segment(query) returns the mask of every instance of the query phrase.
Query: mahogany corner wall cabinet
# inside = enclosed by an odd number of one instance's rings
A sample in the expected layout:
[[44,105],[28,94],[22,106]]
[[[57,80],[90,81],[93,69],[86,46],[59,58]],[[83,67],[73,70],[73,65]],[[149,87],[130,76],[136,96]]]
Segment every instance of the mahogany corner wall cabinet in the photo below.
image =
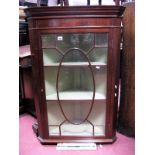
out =
[[32,55],[32,61],[34,84],[34,93],[36,112],[38,125],[36,129],[38,137],[41,143],[48,144],[62,142],[84,142],[107,143],[113,143],[116,139],[116,127],[117,111],[118,91],[120,44],[121,20],[123,12],[125,8],[121,6],[66,6],[62,7],[39,7],[29,8],[25,10],[27,17],[29,28],[29,32]]

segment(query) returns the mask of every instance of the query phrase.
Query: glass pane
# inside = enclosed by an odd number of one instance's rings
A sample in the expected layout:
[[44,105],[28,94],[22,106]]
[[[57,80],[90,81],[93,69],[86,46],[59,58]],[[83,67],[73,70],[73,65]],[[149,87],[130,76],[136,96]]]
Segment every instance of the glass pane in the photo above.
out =
[[[78,101],[62,101],[60,102],[64,113],[67,119],[74,124],[81,124],[86,118],[89,113],[91,106],[91,102],[85,101],[86,102]],[[87,108],[85,109],[83,109],[83,104],[87,104]]]
[[48,125],[60,125],[65,119],[62,113],[61,112],[59,105],[57,101],[47,101],[47,105],[48,115]]
[[66,62],[87,62],[87,60],[83,53],[79,50],[77,49],[73,49],[75,50],[70,50],[70,52],[68,52],[65,56],[63,61]]
[[55,41],[55,35],[53,34],[49,34],[45,35],[42,35],[42,48],[49,48],[52,47],[50,48],[55,47],[56,42]]
[[56,96],[56,84],[57,72],[58,68],[57,67],[53,68],[54,67],[50,68],[52,67],[44,67],[44,72],[45,86],[46,98],[47,100],[52,98],[51,97],[53,94],[55,100],[56,98],[57,100]]
[[[101,101],[95,101],[91,112],[88,118],[88,119],[94,126],[95,133],[93,134],[96,136],[101,136],[105,135],[105,131],[106,117],[106,102],[103,100],[99,100]],[[83,109],[87,109],[87,104],[83,104],[82,107]],[[81,115],[83,115],[82,113]]]
[[49,135],[58,136],[60,135],[59,131],[59,127],[60,126],[56,125],[57,126],[53,125],[48,127],[49,131]]
[[89,58],[91,62],[95,62],[102,65],[103,63],[103,65],[107,64],[107,48],[95,48],[90,52],[89,57]]
[[[93,95],[92,93],[93,89],[93,81],[91,73],[89,68],[88,67],[82,68],[84,67],[70,67],[72,68],[67,67],[63,67],[60,69],[59,84],[60,98],[63,99],[68,97],[69,100],[69,98],[78,99],[79,97],[79,95],[84,95],[83,93],[85,93],[85,98],[86,97],[89,97],[89,99],[92,99]],[[86,93],[85,92],[88,92],[88,94]]]
[[95,82],[96,91],[95,95],[95,99],[104,99],[106,98],[107,82],[107,68],[103,66],[93,66],[92,69],[93,67],[93,71]]
[[61,130],[62,128],[62,135],[65,136],[74,136],[72,135],[77,136],[93,136],[93,127],[87,122],[85,122],[79,125],[76,125],[66,122],[62,125]]
[[59,104],[55,101],[49,101],[48,103],[47,101],[48,119],[49,131],[49,135],[60,135],[60,129],[61,131],[61,135],[68,136],[93,136],[93,126],[94,128],[94,135],[97,136],[104,136],[105,134],[106,113],[106,103],[103,101],[99,101],[101,102],[95,101],[93,107],[93,108],[87,120],[83,122],[80,122],[82,119],[86,117],[86,115],[89,111],[90,103],[89,101],[85,101],[75,102],[62,103],[65,110],[65,114],[67,114],[67,117],[74,123],[81,123],[78,125],[73,124],[69,122],[68,122],[62,114],[61,109],[60,111]]
[[64,52],[72,48],[78,48],[84,51],[85,52],[86,52],[91,49],[94,45],[94,34],[92,33],[72,33],[70,34],[61,34],[57,35],[57,45],[58,49],[59,49],[63,52]]
[[45,66],[48,65],[54,65],[55,63],[59,63],[62,58],[62,55],[55,49],[43,49],[43,62]]
[[108,45],[108,33],[96,33],[95,36],[95,45],[97,46],[101,46],[104,47],[102,46],[107,47]]

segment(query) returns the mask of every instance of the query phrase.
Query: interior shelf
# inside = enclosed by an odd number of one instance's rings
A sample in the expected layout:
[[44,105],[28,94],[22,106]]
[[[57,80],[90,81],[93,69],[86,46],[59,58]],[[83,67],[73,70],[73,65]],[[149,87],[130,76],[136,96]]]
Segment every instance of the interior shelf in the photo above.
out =
[[[61,65],[62,66],[74,66],[72,67],[77,66],[87,66],[90,64],[87,62],[63,62]],[[100,62],[91,62],[91,65],[94,66],[106,66],[107,64]],[[44,65],[44,67],[50,67],[55,66],[56,67],[60,65],[60,64],[61,63],[52,63],[49,65]]]
[[[93,92],[89,91],[76,91],[72,92],[70,91],[66,91],[64,92],[60,92],[59,95],[60,100],[92,100],[93,94]],[[103,94],[99,93],[95,93],[95,100],[105,100],[106,98]],[[46,100],[57,100],[57,93],[53,93],[55,94],[48,95],[46,96]]]

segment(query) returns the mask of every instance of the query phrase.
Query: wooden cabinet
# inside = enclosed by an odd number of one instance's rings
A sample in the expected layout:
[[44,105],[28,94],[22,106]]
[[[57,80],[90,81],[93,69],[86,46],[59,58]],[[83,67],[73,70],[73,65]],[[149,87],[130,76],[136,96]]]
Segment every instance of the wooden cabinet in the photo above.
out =
[[28,18],[30,42],[31,46],[34,84],[34,94],[38,126],[37,134],[41,143],[74,142],[105,142],[107,143],[114,142],[116,138],[116,124],[117,110],[118,92],[119,70],[119,60],[121,17],[125,7],[119,6],[73,6],[71,7],[39,7],[26,9],[26,13]]

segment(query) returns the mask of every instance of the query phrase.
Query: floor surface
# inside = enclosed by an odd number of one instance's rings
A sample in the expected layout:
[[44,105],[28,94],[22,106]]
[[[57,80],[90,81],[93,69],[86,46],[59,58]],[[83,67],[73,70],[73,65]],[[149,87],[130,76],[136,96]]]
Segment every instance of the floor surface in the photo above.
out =
[[20,123],[19,128],[20,126],[19,132],[20,130],[19,137],[19,143],[20,141],[19,148],[19,155],[134,155],[135,149],[135,140],[132,138],[127,137],[118,133],[117,134],[117,140],[116,142],[112,144],[100,145],[97,146],[97,150],[95,151],[57,151],[55,145],[41,145],[32,129],[32,125],[35,121],[36,123],[36,119],[31,116],[27,114],[22,114],[24,115],[20,115],[19,122]]

